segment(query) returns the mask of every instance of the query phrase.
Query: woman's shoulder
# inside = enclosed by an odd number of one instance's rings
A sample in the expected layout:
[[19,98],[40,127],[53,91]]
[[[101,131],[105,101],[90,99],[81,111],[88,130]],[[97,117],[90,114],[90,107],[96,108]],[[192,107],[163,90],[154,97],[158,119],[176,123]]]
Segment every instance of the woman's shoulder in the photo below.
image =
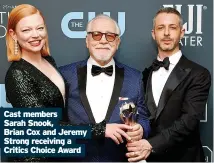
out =
[[29,64],[29,63],[22,59],[18,60],[20,61],[16,61],[12,62],[8,70],[7,69],[6,77],[10,76],[10,77],[12,76],[13,77],[15,76],[20,78],[25,76],[26,75],[33,74],[32,69],[31,65],[30,67]]
[[25,64],[20,60],[21,61],[16,61],[12,62],[10,66],[7,71],[6,75],[13,75],[18,73],[22,73],[25,68]]
[[25,66],[23,62],[22,61],[21,59],[20,61],[16,61],[12,62],[7,72],[8,73],[13,73],[17,71],[22,71],[22,70]]
[[13,62],[12,62],[9,68],[6,73],[5,78],[5,82],[8,82],[6,81],[13,79],[11,80],[16,80],[20,79],[25,78],[25,68],[24,63],[21,62],[23,61],[15,61]]

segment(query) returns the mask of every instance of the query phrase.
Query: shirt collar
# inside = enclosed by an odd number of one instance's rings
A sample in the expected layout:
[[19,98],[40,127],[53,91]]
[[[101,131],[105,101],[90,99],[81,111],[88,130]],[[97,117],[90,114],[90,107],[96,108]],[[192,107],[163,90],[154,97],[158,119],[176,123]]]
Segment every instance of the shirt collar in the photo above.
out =
[[[180,59],[182,55],[182,53],[180,49],[179,51],[170,56],[169,57],[170,64],[175,65],[177,64]],[[161,60],[158,55],[157,58],[160,62]]]

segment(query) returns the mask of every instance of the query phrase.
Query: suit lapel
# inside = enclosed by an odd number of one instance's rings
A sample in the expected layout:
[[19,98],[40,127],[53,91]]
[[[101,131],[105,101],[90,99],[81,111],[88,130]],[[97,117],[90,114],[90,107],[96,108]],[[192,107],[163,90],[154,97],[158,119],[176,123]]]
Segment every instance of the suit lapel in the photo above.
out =
[[152,70],[152,66],[148,67],[150,68],[145,68],[142,74],[143,76],[143,80],[142,78],[143,81],[143,85],[145,95],[147,91],[146,92],[148,84],[148,80],[151,76]]
[[148,99],[148,92],[151,86],[151,82],[152,72],[151,66],[150,68],[146,68],[143,72],[143,81],[145,96],[145,100],[147,103]]
[[182,56],[180,60],[175,67],[168,78],[166,83],[161,94],[160,101],[159,99],[158,107],[156,115],[156,120],[160,114],[165,106],[174,89],[184,80],[191,70],[190,68],[183,68],[181,67],[185,67],[185,60],[186,60],[184,56]]
[[155,119],[156,113],[157,108],[155,103],[154,100],[154,99],[152,91],[152,85],[151,81],[152,75],[152,66],[148,67],[150,68],[145,68],[143,72],[143,81],[145,96],[145,102],[148,107],[150,114],[150,115],[149,119],[151,120]]
[[151,81],[152,75],[152,70],[151,73],[149,75],[147,83],[146,91],[146,95],[145,100],[149,110],[151,115],[150,115],[149,119],[151,120],[155,119],[157,109],[154,99],[152,91],[152,81],[151,83],[152,79]]
[[95,124],[96,122],[93,116],[93,114],[91,108],[89,104],[88,99],[86,95],[86,91],[87,75],[87,65],[85,65],[85,66],[77,68],[78,80],[78,84],[80,95],[81,100],[85,110],[88,116],[91,123]]
[[116,105],[118,102],[120,95],[120,93],[122,88],[124,77],[124,68],[119,68],[115,63],[115,79],[114,86],[110,102],[107,113],[105,119],[108,122]]

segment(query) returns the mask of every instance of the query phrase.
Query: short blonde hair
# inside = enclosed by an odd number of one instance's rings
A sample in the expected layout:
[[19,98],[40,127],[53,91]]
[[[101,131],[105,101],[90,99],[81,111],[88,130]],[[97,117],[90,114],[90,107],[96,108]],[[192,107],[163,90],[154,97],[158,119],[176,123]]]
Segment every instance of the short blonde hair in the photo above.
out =
[[[13,61],[19,61],[21,58],[21,48],[19,45],[19,49],[20,49],[16,55],[14,54],[15,50],[15,45],[14,41],[9,32],[12,28],[13,31],[15,31],[16,26],[19,21],[23,18],[34,14],[39,14],[43,19],[44,21],[44,18],[42,14],[38,9],[31,5],[27,4],[23,4],[16,6],[10,13],[8,20],[6,37],[7,53],[8,61],[12,62]],[[41,50],[41,52],[42,56],[46,56],[50,55],[49,48],[48,39],[48,35],[47,35],[44,47]],[[46,23],[45,25],[45,29],[47,29],[46,27]]]

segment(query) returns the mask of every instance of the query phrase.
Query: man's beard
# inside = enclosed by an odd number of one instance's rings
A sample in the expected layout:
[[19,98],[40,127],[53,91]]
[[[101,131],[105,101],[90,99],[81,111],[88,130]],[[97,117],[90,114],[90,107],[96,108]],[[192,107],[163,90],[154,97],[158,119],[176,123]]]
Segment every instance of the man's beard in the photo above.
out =
[[112,55],[113,54],[109,53],[106,55],[105,56],[101,55],[98,53],[96,54],[95,52],[94,56],[96,59],[96,60],[104,62],[109,61],[112,56]]

